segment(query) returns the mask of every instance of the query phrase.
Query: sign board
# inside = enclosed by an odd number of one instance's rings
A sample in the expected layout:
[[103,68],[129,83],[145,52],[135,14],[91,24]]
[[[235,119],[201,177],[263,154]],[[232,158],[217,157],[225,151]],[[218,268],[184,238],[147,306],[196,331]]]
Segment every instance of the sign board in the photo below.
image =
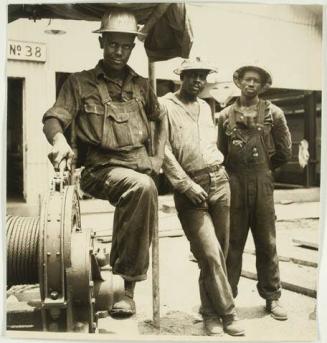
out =
[[46,44],[44,43],[31,42],[12,40],[8,40],[7,47],[7,58],[10,60],[20,60],[38,62],[46,62]]

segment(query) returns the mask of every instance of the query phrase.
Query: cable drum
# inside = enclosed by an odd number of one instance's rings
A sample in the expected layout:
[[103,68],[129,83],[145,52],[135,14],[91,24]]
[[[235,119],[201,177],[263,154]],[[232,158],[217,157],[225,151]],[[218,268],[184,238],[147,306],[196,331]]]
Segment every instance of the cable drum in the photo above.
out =
[[6,226],[7,248],[7,286],[22,284],[33,284],[38,283],[38,253],[39,221],[39,217],[28,217],[10,216],[6,216]]

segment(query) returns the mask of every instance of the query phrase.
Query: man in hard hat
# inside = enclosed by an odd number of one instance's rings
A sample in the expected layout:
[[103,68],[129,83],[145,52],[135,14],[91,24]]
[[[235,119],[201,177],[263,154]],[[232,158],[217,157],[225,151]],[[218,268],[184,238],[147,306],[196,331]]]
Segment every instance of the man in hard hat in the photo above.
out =
[[270,73],[258,65],[247,65],[236,70],[233,76],[234,82],[241,91],[241,95],[232,105],[225,108],[219,115],[218,123],[219,129],[218,134],[219,148],[225,156],[225,164],[230,177],[231,195],[231,211],[230,242],[228,256],[226,261],[229,280],[232,288],[234,297],[238,294],[238,283],[240,278],[242,265],[242,256],[249,229],[251,230],[255,245],[258,282],[257,286],[260,296],[266,300],[266,309],[276,320],[287,320],[287,313],[278,300],[281,295],[281,286],[276,245],[275,215],[273,195],[274,185],[272,171],[287,162],[291,156],[291,137],[283,111],[269,101],[259,99],[259,95],[271,86],[272,80]]
[[199,283],[201,303],[200,312],[203,316],[205,329],[208,335],[222,335],[224,329],[227,334],[236,336],[243,335],[244,331],[237,319],[235,311],[235,305],[226,272],[225,257],[228,251],[229,227],[230,189],[227,174],[222,164],[224,158],[217,146],[217,134],[209,105],[197,96],[205,86],[208,74],[216,70],[199,57],[193,60],[185,60],[175,73],[180,75],[181,87],[176,93],[169,93],[161,99],[162,104],[166,109],[168,121],[168,142],[166,146],[163,169],[174,189],[174,199],[177,212],[185,234],[189,241],[191,250],[198,262],[200,269]]
[[62,160],[66,159],[69,167],[73,157],[73,152],[62,132],[75,120],[78,139],[86,146],[86,155],[81,180],[81,189],[94,197],[109,200],[116,208],[114,217],[113,234],[110,261],[113,273],[123,276],[125,286],[125,294],[121,300],[113,305],[111,315],[126,316],[135,314],[134,292],[135,282],[146,279],[149,261],[149,249],[153,231],[157,226],[158,207],[157,190],[151,175],[159,172],[162,161],[165,141],[164,134],[157,135],[158,139],[156,150],[157,154],[153,156],[150,129],[150,120],[161,121],[160,107],[156,97],[146,81],[134,72],[127,64],[134,46],[135,37],[139,34],[135,16],[127,11],[113,10],[103,16],[100,29],[94,32],[102,34],[99,38],[100,46],[103,51],[103,59],[99,61],[95,68],[70,75],[63,85],[54,106],[47,111],[43,118],[45,135],[53,147],[50,156],[56,170]]

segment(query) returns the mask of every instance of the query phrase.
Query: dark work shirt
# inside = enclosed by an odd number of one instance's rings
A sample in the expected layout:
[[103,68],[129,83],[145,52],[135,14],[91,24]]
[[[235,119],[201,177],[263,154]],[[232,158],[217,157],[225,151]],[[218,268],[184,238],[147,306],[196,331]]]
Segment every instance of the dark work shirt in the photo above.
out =
[[[100,97],[96,88],[97,79],[101,77],[105,78],[110,96],[115,101],[121,101],[133,99],[132,82],[139,88],[144,108],[149,120],[157,120],[160,116],[160,107],[156,97],[151,88],[149,89],[147,80],[140,76],[128,66],[126,66],[126,76],[124,82],[118,81],[110,78],[105,72],[103,66],[103,60],[100,60],[95,68],[87,71],[71,74],[64,83],[61,89],[58,97],[54,105],[44,114],[43,119],[45,135],[51,144],[53,137],[57,132],[61,132],[71,123],[72,119],[76,117],[82,106],[85,98],[93,97],[101,108],[103,106]],[[55,118],[60,122],[60,126],[57,122],[51,121],[53,125],[47,125],[47,121],[51,118]]]
[[[281,108],[273,104],[269,101],[265,101],[265,111],[264,124],[268,124],[271,125],[271,131],[267,138],[266,145],[269,149],[268,153],[270,156],[270,160],[272,169],[278,168],[290,160],[292,153],[292,145],[291,136],[284,113]],[[226,158],[228,154],[228,142],[229,136],[225,134],[229,121],[229,116],[231,105],[222,110],[219,114],[218,123],[218,146]],[[236,113],[236,122],[245,124],[246,126],[249,119],[249,117],[239,103],[239,99],[237,99],[234,106],[234,109]],[[255,123],[258,117],[254,115],[252,117]]]
[[[71,123],[73,119],[77,118],[76,131],[77,135],[83,143],[89,146],[87,160],[90,164],[105,163],[118,163],[112,160],[113,155],[118,155],[123,164],[130,164],[133,169],[139,169],[135,164],[135,160],[139,160],[137,164],[146,164],[147,169],[149,163],[145,161],[146,157],[145,144],[148,138],[148,132],[137,126],[130,128],[138,131],[134,133],[139,140],[134,147],[123,148],[116,151],[107,151],[101,148],[101,138],[98,133],[101,132],[101,121],[100,117],[104,115],[105,107],[102,103],[100,95],[97,86],[101,78],[104,79],[110,96],[113,102],[123,103],[133,99],[137,98],[143,109],[148,120],[158,120],[161,116],[160,107],[157,98],[151,88],[149,88],[147,80],[141,77],[137,74],[127,65],[125,69],[125,76],[124,80],[115,79],[106,74],[103,64],[103,60],[100,60],[96,67],[90,70],[75,73],[70,75],[64,83],[55,104],[45,113],[43,118],[45,135],[51,144],[56,132],[63,132]],[[80,116],[80,113],[91,112],[92,116]],[[87,124],[96,122],[97,119],[99,123],[98,127]]]

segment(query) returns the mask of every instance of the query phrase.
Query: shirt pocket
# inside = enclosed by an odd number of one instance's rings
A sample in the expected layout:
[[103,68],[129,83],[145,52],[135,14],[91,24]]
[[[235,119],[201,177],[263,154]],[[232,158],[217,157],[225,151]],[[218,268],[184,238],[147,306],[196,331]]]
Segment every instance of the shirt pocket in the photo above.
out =
[[101,142],[103,129],[104,114],[105,112],[103,106],[92,102],[84,103],[84,108],[83,115],[80,121],[80,127],[83,135],[87,137],[89,141],[95,144],[99,144]]
[[103,128],[103,133],[101,143],[102,147],[106,149],[117,150],[115,149],[121,148],[132,145],[132,139],[130,129],[130,113],[126,111],[122,106],[114,104],[109,104],[108,112],[104,119]]

